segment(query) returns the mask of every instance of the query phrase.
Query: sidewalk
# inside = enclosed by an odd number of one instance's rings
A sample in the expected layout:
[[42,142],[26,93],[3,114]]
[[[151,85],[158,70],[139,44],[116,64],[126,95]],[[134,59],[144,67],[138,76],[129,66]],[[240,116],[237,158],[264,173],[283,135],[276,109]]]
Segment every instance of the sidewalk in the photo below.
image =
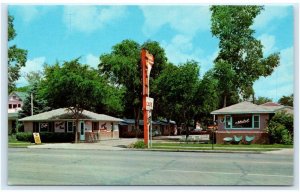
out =
[[137,141],[137,139],[136,138],[130,139],[132,138],[128,139],[124,139],[108,140],[101,141],[97,143],[52,143],[54,144],[47,143],[39,145],[33,145],[27,147],[29,148],[50,149],[85,149],[104,150],[125,150],[128,145]]
[[[205,149],[202,150],[196,149],[193,150],[193,148],[200,148],[198,147],[182,147],[182,149],[171,149],[174,147],[170,146],[169,145],[169,149],[152,149],[154,148],[146,149],[139,149],[127,148],[127,146],[131,144],[136,142],[138,140],[135,138],[131,138],[127,139],[123,138],[122,139],[110,140],[101,141],[98,143],[76,143],[78,144],[70,143],[58,143],[50,144],[32,145],[28,146],[28,148],[37,149],[74,149],[101,150],[112,150],[116,151],[124,150],[128,150],[151,151],[162,151],[191,152],[196,152],[219,153],[259,153],[274,154],[293,155],[294,150],[292,149],[287,149],[269,148],[272,149],[276,149],[278,150],[270,151],[259,152],[253,151],[234,151],[235,148],[236,149],[241,149],[241,148],[235,147],[232,148],[233,150],[231,151],[226,148],[228,150],[221,150],[225,148],[219,147],[214,147],[214,150],[205,150],[207,149],[211,149],[211,147],[200,147]],[[253,148],[243,148],[244,149],[255,149]],[[190,149],[185,149],[185,148],[189,148]]]

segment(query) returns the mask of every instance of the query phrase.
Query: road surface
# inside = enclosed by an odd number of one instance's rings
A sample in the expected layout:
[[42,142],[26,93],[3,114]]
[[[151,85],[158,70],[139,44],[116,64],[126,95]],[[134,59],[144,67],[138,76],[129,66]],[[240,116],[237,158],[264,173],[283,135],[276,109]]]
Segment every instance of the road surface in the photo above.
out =
[[142,151],[125,150],[119,151],[95,150],[35,149],[8,148],[8,185],[120,185],[124,186],[133,185],[229,185],[293,185],[293,155],[269,154],[206,153],[192,152],[176,152]]

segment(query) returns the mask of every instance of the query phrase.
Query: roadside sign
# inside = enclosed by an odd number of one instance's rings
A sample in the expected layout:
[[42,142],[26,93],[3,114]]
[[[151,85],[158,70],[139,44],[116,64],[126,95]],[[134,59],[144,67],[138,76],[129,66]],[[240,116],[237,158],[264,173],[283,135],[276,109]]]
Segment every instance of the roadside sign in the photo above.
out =
[[149,97],[146,97],[146,110],[148,111],[149,110],[153,110],[154,99]]
[[40,134],[38,133],[33,133],[33,137],[34,137],[35,144],[41,144]]

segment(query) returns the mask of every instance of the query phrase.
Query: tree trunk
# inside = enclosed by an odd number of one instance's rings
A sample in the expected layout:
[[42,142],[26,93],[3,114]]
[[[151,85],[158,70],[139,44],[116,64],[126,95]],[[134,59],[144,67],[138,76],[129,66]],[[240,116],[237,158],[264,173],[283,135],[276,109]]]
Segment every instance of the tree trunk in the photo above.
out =
[[227,95],[224,95],[223,108],[227,107],[226,106]]
[[136,138],[138,138],[139,128],[139,112],[138,108],[135,108],[134,106],[134,112],[135,122],[135,126]]
[[75,121],[75,143],[79,142],[78,141],[78,122],[79,124],[78,116]]

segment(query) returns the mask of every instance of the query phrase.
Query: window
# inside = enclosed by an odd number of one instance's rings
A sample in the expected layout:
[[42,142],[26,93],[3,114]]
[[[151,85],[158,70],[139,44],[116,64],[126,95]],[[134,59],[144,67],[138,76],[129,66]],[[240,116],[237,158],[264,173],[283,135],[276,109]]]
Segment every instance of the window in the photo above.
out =
[[21,104],[18,104],[18,108],[21,108]]
[[244,115],[233,115],[232,118],[232,128],[252,128],[252,115],[242,114]]
[[260,126],[260,116],[258,115],[254,115],[253,118],[253,124],[254,124],[253,128],[259,128]]
[[67,121],[67,132],[73,132],[74,129],[72,128],[74,127],[73,122],[69,121],[68,123]]
[[41,122],[43,123],[39,123],[39,132],[48,132],[49,124],[46,122]]
[[259,115],[245,114],[241,114],[237,115],[229,115],[225,116],[225,128],[228,129],[259,129],[260,125],[260,117]]
[[225,128],[231,128],[231,117],[230,116],[226,116],[225,119]]
[[92,122],[92,131],[98,131],[99,129],[99,122]]
[[9,104],[8,107],[10,109],[12,109],[12,104]]
[[17,104],[13,104],[13,108],[17,108]]

